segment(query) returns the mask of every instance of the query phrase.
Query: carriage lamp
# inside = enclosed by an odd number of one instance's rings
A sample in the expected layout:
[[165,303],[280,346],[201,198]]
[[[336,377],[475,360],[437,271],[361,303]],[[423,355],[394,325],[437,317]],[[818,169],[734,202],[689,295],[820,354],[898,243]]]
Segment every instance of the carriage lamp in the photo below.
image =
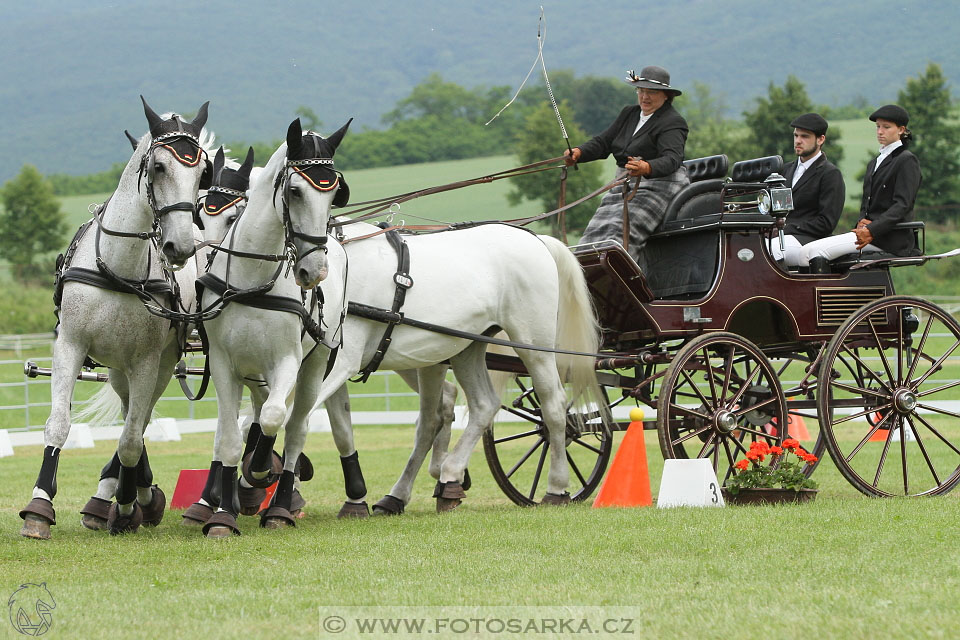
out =
[[786,185],[786,181],[784,177],[778,173],[773,173],[764,180],[765,184],[769,185],[769,193],[760,199],[767,201],[760,205],[762,213],[783,214],[787,214],[794,209],[792,194],[792,189]]

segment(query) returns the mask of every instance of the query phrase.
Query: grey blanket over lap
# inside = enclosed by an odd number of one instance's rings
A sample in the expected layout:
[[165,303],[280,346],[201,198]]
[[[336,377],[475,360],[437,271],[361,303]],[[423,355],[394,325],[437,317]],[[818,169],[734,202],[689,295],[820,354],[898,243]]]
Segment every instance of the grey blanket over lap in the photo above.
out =
[[[638,193],[628,202],[630,230],[628,251],[635,260],[639,258],[642,249],[651,233],[660,225],[669,202],[682,188],[690,183],[685,167],[681,165],[679,169],[672,174],[661,178],[648,179],[644,178],[640,180]],[[611,239],[622,244],[623,234],[623,187],[616,187],[605,194],[595,214],[588,224],[580,241],[581,245]],[[616,178],[620,178],[626,175],[625,169],[618,168]],[[631,179],[626,185],[631,191],[634,187],[635,179]]]

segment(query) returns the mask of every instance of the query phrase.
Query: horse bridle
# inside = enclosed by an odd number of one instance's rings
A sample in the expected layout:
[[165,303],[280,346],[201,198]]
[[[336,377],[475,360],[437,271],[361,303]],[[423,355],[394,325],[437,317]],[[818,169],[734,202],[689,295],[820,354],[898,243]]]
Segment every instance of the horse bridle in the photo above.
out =
[[[182,124],[179,130],[162,134],[152,139],[148,150],[140,162],[138,188],[146,177],[146,192],[148,205],[153,213],[154,220],[151,237],[159,237],[160,227],[160,221],[163,216],[174,211],[188,211],[192,214],[196,208],[196,203],[184,201],[161,207],[157,206],[154,190],[155,162],[155,152],[160,147],[167,148],[178,162],[189,167],[197,166],[206,154],[201,145],[198,137],[182,129]],[[178,142],[186,142],[197,150],[192,158],[178,149],[174,145]],[[180,125],[179,118],[175,118]]]
[[[321,250],[327,253],[327,236],[316,236],[304,233],[294,228],[289,211],[290,179],[295,172],[305,179],[316,189],[322,191],[329,191],[338,187],[340,174],[334,170],[338,178],[328,187],[319,186],[312,181],[300,167],[308,167],[320,165],[328,165],[333,171],[334,160],[330,158],[312,158],[297,160],[287,160],[282,170],[278,173],[274,187],[274,198],[279,190],[281,194],[282,214],[285,236],[285,243],[288,248],[296,257],[298,262],[314,251]],[[295,246],[293,242],[296,239],[315,245],[302,255],[297,255]]]

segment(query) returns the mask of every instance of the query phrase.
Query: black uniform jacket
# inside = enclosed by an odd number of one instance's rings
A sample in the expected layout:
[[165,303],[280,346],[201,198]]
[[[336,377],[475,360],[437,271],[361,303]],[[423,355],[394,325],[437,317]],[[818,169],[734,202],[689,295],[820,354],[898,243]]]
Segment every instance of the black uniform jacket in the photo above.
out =
[[885,251],[899,255],[909,255],[917,251],[913,231],[892,229],[895,224],[912,220],[914,216],[914,204],[922,179],[919,162],[914,154],[902,146],[890,153],[875,172],[876,158],[869,163],[864,180],[860,216],[871,221],[867,226],[873,237],[872,243]]
[[[808,168],[792,188],[794,209],[787,217],[784,232],[797,238],[802,244],[832,235],[841,215],[845,199],[845,187],[840,170],[822,155]],[[789,185],[797,169],[797,161],[788,164],[784,169],[784,175]]]
[[637,134],[633,134],[641,114],[641,107],[637,105],[625,107],[607,130],[580,146],[582,162],[605,158],[613,154],[619,167],[623,167],[631,156],[645,160],[651,167],[650,178],[664,177],[676,171],[683,163],[685,142],[688,134],[688,126],[685,120],[670,103],[666,103],[655,112]]

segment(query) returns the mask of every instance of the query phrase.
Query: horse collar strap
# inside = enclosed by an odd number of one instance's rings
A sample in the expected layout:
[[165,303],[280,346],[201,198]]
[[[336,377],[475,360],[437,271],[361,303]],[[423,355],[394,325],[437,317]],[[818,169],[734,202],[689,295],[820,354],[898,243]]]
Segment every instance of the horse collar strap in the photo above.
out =
[[[205,287],[219,296],[222,303],[221,309],[231,302],[236,302],[250,307],[296,314],[300,317],[305,331],[316,342],[322,342],[324,338],[324,333],[320,326],[311,316],[302,301],[282,296],[268,294],[263,287],[247,290],[235,290],[225,281],[213,274],[207,273],[197,279],[198,299],[202,298],[202,291]],[[268,284],[271,289],[275,282],[271,280]]]
[[409,274],[410,260],[409,247],[397,231],[392,229],[385,232],[385,236],[398,255],[398,268],[393,277],[396,287],[392,308],[389,312],[385,311],[376,318],[370,318],[386,323],[386,328],[375,353],[368,364],[353,382],[365,382],[373,372],[377,370],[381,364],[391,343],[393,329],[403,321],[403,315],[400,311],[405,300],[407,290],[413,286],[413,280]]

